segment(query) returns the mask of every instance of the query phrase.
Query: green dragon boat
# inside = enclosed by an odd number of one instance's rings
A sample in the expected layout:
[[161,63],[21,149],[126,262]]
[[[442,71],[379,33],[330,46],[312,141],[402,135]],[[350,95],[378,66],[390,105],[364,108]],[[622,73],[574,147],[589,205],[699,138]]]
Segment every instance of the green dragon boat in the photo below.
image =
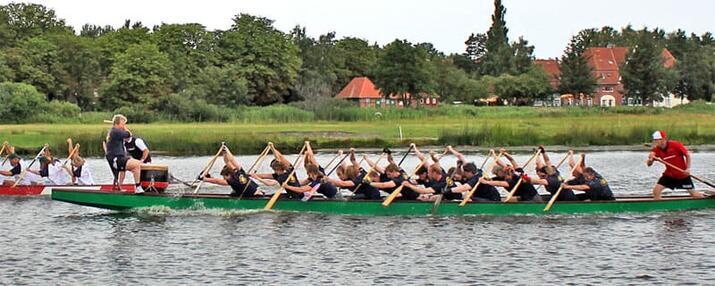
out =
[[[470,203],[461,208],[457,201],[444,201],[433,211],[434,202],[406,201],[396,201],[387,207],[382,206],[382,201],[350,200],[326,200],[317,198],[306,202],[299,200],[280,199],[273,207],[273,211],[304,212],[346,215],[377,216],[421,216],[432,215],[441,216],[486,215],[505,216],[520,215],[575,214],[635,212],[633,213],[679,211],[715,208],[715,196],[707,196],[703,198],[692,198],[688,196],[669,196],[657,201],[649,197],[619,197],[614,201],[572,202],[557,202],[549,212],[544,212],[545,203],[528,202],[512,203],[493,202],[487,203]],[[172,209],[213,209],[236,210],[262,210],[267,202],[267,198],[239,198],[215,194],[192,194],[152,193],[136,194],[121,192],[108,192],[64,189],[53,191],[51,196],[53,200],[61,201],[86,206],[119,211],[142,208],[165,207]]]

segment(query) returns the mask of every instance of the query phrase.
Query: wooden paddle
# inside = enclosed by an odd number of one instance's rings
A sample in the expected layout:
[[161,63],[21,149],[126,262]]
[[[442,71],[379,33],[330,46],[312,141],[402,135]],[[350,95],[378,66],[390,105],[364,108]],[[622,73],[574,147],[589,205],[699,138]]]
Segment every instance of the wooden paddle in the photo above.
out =
[[[362,181],[358,184],[356,188],[354,188],[354,192],[358,191],[365,181],[366,179],[368,182],[372,182],[371,181],[370,173],[374,170],[374,166],[377,166],[379,163],[384,157],[386,153],[383,152],[376,162],[375,160],[375,162],[374,165],[371,165]],[[364,156],[363,159],[365,158]]]
[[[656,161],[663,163],[663,164],[672,168],[676,170],[684,173],[686,171],[676,166],[661,159],[656,157],[655,160]],[[715,184],[709,182],[697,176],[691,174],[690,177],[696,180],[713,188],[715,188]]]
[[[558,164],[555,167],[557,171],[561,166],[569,157],[573,155],[570,150],[565,157],[560,160]],[[538,192],[543,185],[538,185],[536,189],[537,191]]]
[[[201,173],[199,177],[205,177],[212,168],[215,162],[220,155],[222,153],[225,146],[225,142],[221,142],[221,146],[217,152],[208,163]],[[198,184],[194,190],[194,194],[198,193],[198,192],[201,187],[203,183],[203,179]],[[195,179],[193,184],[198,180],[198,179],[199,178]]]
[[[460,167],[461,169],[461,164],[458,162],[457,166],[452,172],[449,176],[443,189],[441,193],[437,195],[436,199],[433,204],[433,206],[431,212],[432,215],[435,215],[441,204],[444,194],[447,190],[449,187],[449,182],[453,180],[454,176],[457,172]],[[485,164],[486,162],[486,158],[484,162]],[[483,165],[482,163],[482,169],[483,167],[484,163]]]
[[15,188],[24,178],[28,171],[28,170],[35,162],[44,152],[49,146],[48,144],[45,144],[38,154],[37,154],[28,166],[22,170],[20,176],[11,187],[11,188]]
[[[506,198],[504,202],[506,203],[509,202],[516,192],[520,186],[523,181],[523,177],[524,176],[520,177],[516,184],[510,192]],[[528,166],[541,152],[540,148],[524,165],[522,168],[525,173]]]
[[285,186],[289,183],[290,179],[295,173],[299,165],[304,152],[309,143],[310,142],[306,141],[293,164],[293,168],[286,179],[281,185],[280,189],[277,190],[273,195],[264,208],[264,210],[271,210],[280,197],[281,194],[285,188]]
[[[268,145],[267,145],[253,164],[249,169],[246,175],[248,178],[248,180],[252,180],[250,176],[251,172],[255,172],[262,164],[265,158],[272,149],[272,147],[271,149],[272,144],[270,141]],[[247,182],[244,188],[239,196],[238,200],[241,200],[246,191],[250,184],[250,182]]]
[[66,166],[68,162],[69,162],[79,149],[81,144],[77,143],[68,156],[68,158],[63,162],[63,166]]
[[[478,187],[481,183],[482,182],[478,181],[467,194],[459,205],[460,207],[464,207],[471,199],[471,198]],[[500,152],[495,158],[493,162],[489,166],[488,170],[482,172],[482,178],[487,177],[489,173],[491,173],[494,167],[497,163],[503,154],[503,152]],[[488,156],[485,160],[485,163],[488,158],[489,158],[494,156],[493,152],[490,152],[492,156]]]
[[[390,194],[382,204],[384,207],[388,207],[401,192],[404,187],[404,185],[400,185]],[[415,175],[418,170],[425,164],[426,160],[426,159],[421,162],[417,166],[408,177],[409,178],[410,178]]]
[[330,167],[335,160],[339,157],[340,157],[341,153],[342,150],[338,152],[339,153],[335,155],[325,166],[325,168],[330,168]]
[[[556,201],[563,189],[563,183],[558,189],[555,194],[554,193],[546,206],[543,211],[546,212],[550,211],[553,205]],[[574,171],[581,165],[583,161],[583,157],[581,157],[577,163],[572,167],[569,174],[572,176]]]
[[6,141],[4,142],[3,143],[2,148],[0,150],[0,156],[4,153],[8,144],[8,142]]

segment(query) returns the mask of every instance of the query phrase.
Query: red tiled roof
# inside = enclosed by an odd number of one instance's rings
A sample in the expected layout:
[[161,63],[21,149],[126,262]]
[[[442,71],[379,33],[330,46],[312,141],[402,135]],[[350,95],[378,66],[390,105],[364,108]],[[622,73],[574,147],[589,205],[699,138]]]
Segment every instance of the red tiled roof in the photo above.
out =
[[350,83],[343,88],[338,95],[338,97],[345,98],[372,98],[377,99],[381,98],[380,91],[376,88],[374,84],[369,78],[365,77],[357,77],[352,79]]
[[672,55],[668,49],[664,48],[662,52],[662,56],[664,59],[664,65],[666,68],[670,68],[671,67],[675,64],[676,60],[673,55]]
[[557,78],[561,73],[559,64],[557,60],[542,60],[538,59],[534,61],[534,64],[541,65],[546,73],[552,76]]
[[[589,65],[594,69],[594,75],[597,79],[597,84],[614,85],[620,83],[620,68],[625,62],[630,48],[622,47],[605,48],[603,47],[593,47],[587,49],[585,52],[585,56],[589,57]],[[667,49],[663,49],[662,55],[665,61],[664,64],[665,67],[671,67],[675,64],[675,59]]]

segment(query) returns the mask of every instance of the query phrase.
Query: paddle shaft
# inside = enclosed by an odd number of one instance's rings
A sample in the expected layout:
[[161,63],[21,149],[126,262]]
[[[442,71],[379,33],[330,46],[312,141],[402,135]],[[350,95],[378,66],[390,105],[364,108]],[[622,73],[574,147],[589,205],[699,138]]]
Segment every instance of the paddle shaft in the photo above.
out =
[[401,165],[414,148],[415,145],[413,144],[411,144],[409,148],[405,154],[403,156],[398,164],[398,166],[402,166]]
[[[505,200],[505,203],[510,201],[520,186],[523,181],[523,176],[521,176],[514,187],[513,188],[508,195]],[[538,150],[524,165],[522,168],[525,172],[532,160],[534,160],[541,152],[541,150]]]
[[[665,165],[670,167],[678,171],[685,173],[685,170],[682,169],[670,163],[665,161],[660,158],[656,158],[655,160],[664,164]],[[688,175],[692,178],[696,180],[713,188],[715,188],[715,184],[709,182],[704,180],[704,179],[697,177],[699,176],[692,175]]]
[[[482,182],[478,181],[467,194],[460,203],[459,205],[460,207],[464,207],[469,201],[481,183]],[[499,154],[490,165],[487,171],[486,172],[482,171],[482,178],[486,177],[491,172],[493,168],[497,163],[500,159],[504,152],[500,152]],[[493,156],[487,156],[489,157],[485,158],[485,163],[488,158]]]
[[[221,142],[221,146],[215,155],[208,163],[201,173],[200,177],[205,177],[208,172],[210,171],[213,166],[213,165],[222,152],[225,145],[225,142]],[[201,187],[203,183],[203,179],[198,184],[194,190],[194,194],[195,192],[196,194]],[[193,183],[194,184],[199,179],[195,179]]]
[[[434,202],[433,205],[431,212],[432,215],[435,215],[441,204],[444,194],[448,189],[451,181],[453,181],[454,176],[457,172],[460,167],[461,169],[461,164],[458,164],[457,166],[449,175],[445,185],[441,193],[437,195],[437,197]],[[485,160],[481,167],[483,168],[485,162],[487,161]]]
[[346,159],[350,156],[350,154],[346,154],[326,175],[326,176],[330,176]]
[[285,188],[285,187],[289,182],[291,178],[295,173],[303,156],[304,151],[305,151],[308,144],[308,142],[306,142],[303,146],[303,147],[299,153],[293,165],[293,168],[289,175],[288,175],[286,179],[281,185],[280,189],[277,190],[273,195],[264,208],[264,210],[271,210],[276,202],[277,202],[282,192]]
[[[563,189],[563,183],[558,189],[552,196],[548,203],[544,209],[544,212],[548,212],[556,201]],[[581,165],[583,161],[583,157],[579,159],[578,163],[573,166],[570,171],[570,175],[573,175],[573,172]]]
[[70,161],[74,155],[79,150],[80,144],[75,144],[75,146],[72,150],[68,156],[68,158],[63,162],[63,166],[66,166],[68,161]]
[[[400,185],[390,194],[382,204],[384,207],[388,207],[400,193],[404,187],[404,185]],[[408,177],[409,178],[410,178],[415,175],[416,172],[423,166],[426,161],[427,160],[424,160],[417,165],[417,166]]]
[[339,157],[340,157],[340,151],[338,155],[337,153],[325,166],[325,168],[330,168],[330,167],[335,160]]
[[[562,158],[556,166],[557,171],[566,160],[567,159],[572,155],[571,153],[567,153],[567,155]],[[536,189],[537,191],[538,192],[542,186],[543,185],[538,185]]]
[[377,165],[384,157],[386,153],[383,152],[376,162],[375,162],[373,166],[372,164],[365,175],[368,178],[363,178],[363,180],[357,186],[354,190],[353,193],[358,191],[363,184],[365,180],[371,181],[370,177],[370,173],[374,170],[374,166],[378,166]]
[[[13,183],[12,188],[15,188],[24,178],[29,169],[35,162],[46,149],[49,146],[45,145],[26,168],[23,169],[18,180],[16,180],[14,184]],[[20,164],[20,162],[17,163]]]
[[251,167],[250,167],[248,172],[246,173],[249,179],[249,180],[244,187],[244,188],[239,196],[238,200],[241,200],[250,184],[251,177],[250,176],[251,172],[255,172],[262,163],[270,150],[271,150],[270,145],[267,145]]

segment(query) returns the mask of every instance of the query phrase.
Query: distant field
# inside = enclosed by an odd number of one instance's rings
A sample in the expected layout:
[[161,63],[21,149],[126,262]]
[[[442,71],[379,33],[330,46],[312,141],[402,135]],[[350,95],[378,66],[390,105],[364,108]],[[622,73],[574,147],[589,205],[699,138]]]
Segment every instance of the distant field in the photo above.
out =
[[[272,141],[287,153],[297,152],[304,140],[310,140],[315,148],[334,148],[399,146],[414,142],[421,145],[445,145],[508,146],[541,144],[581,146],[594,145],[624,145],[648,142],[650,134],[657,129],[666,130],[672,137],[690,144],[715,144],[715,108],[709,105],[702,104],[680,109],[670,110],[643,108],[594,109],[574,108],[490,107],[446,107],[442,110],[420,111],[386,111],[383,115],[355,121],[298,120],[287,124],[283,114],[280,120],[265,119],[263,123],[236,122],[230,123],[171,123],[129,124],[136,134],[146,139],[152,149],[168,155],[205,155],[213,153],[222,141],[227,142],[234,151],[244,154],[261,152],[267,141]],[[39,148],[42,144],[47,143],[62,153],[66,152],[65,139],[70,137],[82,145],[83,155],[101,155],[100,143],[110,125],[104,124],[30,124],[26,125],[0,125],[0,140],[6,140],[28,152]],[[403,134],[402,142],[398,131],[401,126]]]

